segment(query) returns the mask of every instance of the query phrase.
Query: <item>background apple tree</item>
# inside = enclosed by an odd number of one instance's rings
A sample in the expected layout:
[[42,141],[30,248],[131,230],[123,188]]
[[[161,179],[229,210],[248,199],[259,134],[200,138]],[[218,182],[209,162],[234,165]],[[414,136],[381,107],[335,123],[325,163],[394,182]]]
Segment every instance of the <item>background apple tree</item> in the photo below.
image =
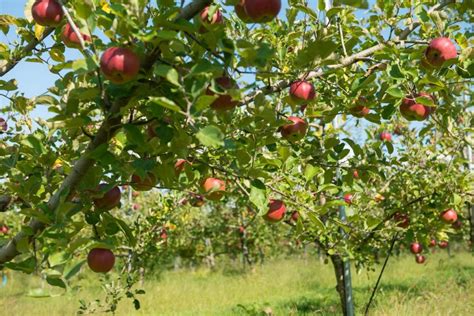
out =
[[[359,267],[372,267],[377,253],[385,253],[396,241],[428,247],[431,242],[447,242],[451,233],[466,239],[471,217],[465,205],[472,202],[474,181],[467,160],[474,120],[472,113],[472,32],[468,28],[473,16],[468,2],[442,1],[305,1],[253,0],[237,1],[105,0],[69,1],[41,0],[26,2],[24,18],[0,15],[0,28],[3,33],[16,32],[17,41],[0,44],[0,73],[2,77],[19,63],[44,63],[57,81],[44,94],[26,99],[15,80],[0,80],[1,112],[1,221],[9,226],[0,239],[0,266],[30,273],[41,270],[50,284],[65,287],[87,259],[91,270],[105,273],[114,267],[115,253],[129,293],[138,269],[161,269],[178,256],[198,262],[222,254],[242,257],[249,264],[266,252],[279,250],[284,237],[295,243],[316,244],[334,263],[341,306],[347,315],[343,265],[349,259]],[[39,105],[47,105],[52,119],[33,118],[30,113]],[[132,192],[145,191],[138,199],[144,207],[133,203]],[[427,261],[415,245],[416,262]],[[65,52],[73,50],[75,59],[66,58]]]

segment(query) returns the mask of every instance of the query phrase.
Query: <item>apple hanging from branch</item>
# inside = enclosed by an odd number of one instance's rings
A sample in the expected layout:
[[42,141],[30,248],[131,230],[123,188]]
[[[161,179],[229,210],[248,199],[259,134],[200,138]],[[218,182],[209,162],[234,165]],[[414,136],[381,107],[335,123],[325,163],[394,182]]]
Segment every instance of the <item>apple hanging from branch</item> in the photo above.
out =
[[449,38],[445,37],[441,37],[433,39],[430,43],[428,47],[425,52],[425,57],[428,64],[435,68],[441,68],[446,61],[457,58],[457,51],[456,47]]
[[64,14],[60,4],[55,0],[36,0],[32,7],[31,11],[34,21],[38,24],[44,26],[52,26],[50,27],[58,26],[61,22]]
[[264,219],[269,222],[275,223],[281,221],[284,217],[286,211],[286,207],[283,201],[279,200],[272,199],[269,201],[268,208],[268,212],[264,215]]
[[140,60],[137,54],[136,54],[131,50],[127,48],[119,47],[110,47],[105,51],[101,57],[100,62],[100,68],[106,79],[107,79],[116,84],[122,84],[128,82],[132,80],[138,75],[140,68]]
[[87,259],[88,265],[93,272],[100,273],[106,273],[110,271],[113,267],[115,263],[115,256],[111,250],[102,248],[95,248],[90,250]]

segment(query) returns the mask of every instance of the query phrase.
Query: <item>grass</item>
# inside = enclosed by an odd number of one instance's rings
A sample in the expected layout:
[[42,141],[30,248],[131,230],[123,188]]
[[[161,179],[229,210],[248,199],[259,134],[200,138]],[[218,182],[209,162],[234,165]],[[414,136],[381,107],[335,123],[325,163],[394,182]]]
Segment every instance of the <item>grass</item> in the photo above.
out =
[[[271,311],[274,315],[340,315],[332,267],[321,263],[316,259],[291,258],[267,263],[247,273],[232,273],[228,271],[210,272],[204,269],[169,272],[164,273],[159,280],[146,280],[144,286],[147,294],[140,296],[142,308],[137,313],[129,300],[120,301],[118,315],[262,315]],[[474,315],[474,264],[473,255],[466,253],[459,253],[450,258],[444,252],[430,255],[426,265],[417,265],[412,256],[391,259],[384,275],[370,315],[453,315],[457,316]],[[10,315],[73,315],[78,311],[80,297],[90,300],[105,297],[98,280],[89,276],[79,282],[80,289],[56,297],[38,298],[28,297],[26,293],[42,284],[38,278],[14,273],[6,287],[0,289],[0,307]],[[381,266],[378,266],[376,272],[356,274],[353,269],[354,296],[358,315],[362,313]],[[45,285],[45,290],[55,293],[62,293]]]

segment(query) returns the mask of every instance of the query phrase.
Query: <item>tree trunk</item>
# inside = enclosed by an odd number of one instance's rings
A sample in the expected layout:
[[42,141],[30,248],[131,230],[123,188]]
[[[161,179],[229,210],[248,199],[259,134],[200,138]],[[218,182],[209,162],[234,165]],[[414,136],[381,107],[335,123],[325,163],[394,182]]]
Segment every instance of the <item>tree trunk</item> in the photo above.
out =
[[336,289],[339,295],[342,309],[343,313],[344,316],[349,315],[347,314],[346,305],[346,297],[344,281],[344,264],[342,259],[340,255],[331,255],[330,257],[333,264],[334,269],[337,283],[336,285]]

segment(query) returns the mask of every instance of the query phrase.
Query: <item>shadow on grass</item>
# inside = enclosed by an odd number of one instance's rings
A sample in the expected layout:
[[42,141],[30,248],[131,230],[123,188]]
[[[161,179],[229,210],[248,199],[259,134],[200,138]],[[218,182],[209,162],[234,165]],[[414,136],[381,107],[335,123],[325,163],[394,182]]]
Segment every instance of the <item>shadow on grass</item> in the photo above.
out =
[[279,302],[274,304],[264,303],[252,304],[244,305],[240,304],[233,308],[233,314],[236,315],[259,316],[264,315],[340,315],[338,302],[333,299],[336,297],[332,297],[328,294],[318,298],[309,298],[304,296]]

